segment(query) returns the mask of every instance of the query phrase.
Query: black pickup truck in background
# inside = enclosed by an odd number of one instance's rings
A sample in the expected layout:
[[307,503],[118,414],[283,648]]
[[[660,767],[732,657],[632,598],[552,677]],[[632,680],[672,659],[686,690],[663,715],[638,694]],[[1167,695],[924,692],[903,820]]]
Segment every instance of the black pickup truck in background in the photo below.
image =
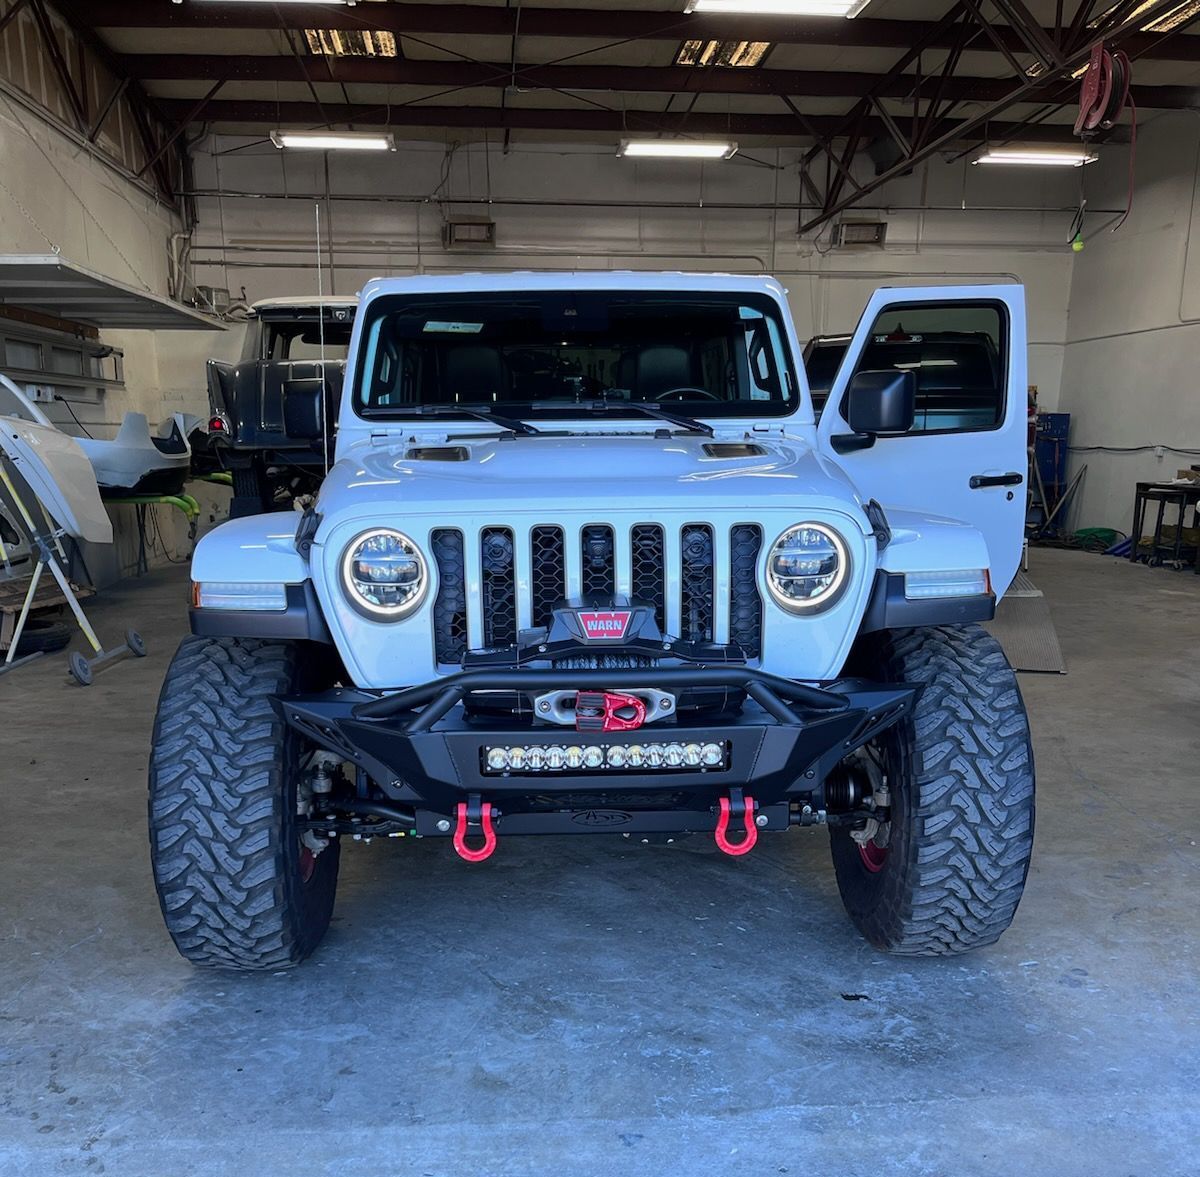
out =
[[234,493],[231,515],[239,516],[290,507],[295,498],[315,493],[326,470],[326,441],[331,454],[351,329],[358,304],[355,296],[304,297],[265,299],[252,305],[241,358],[236,364],[210,360],[206,368],[211,414],[209,438],[220,464],[232,473]]

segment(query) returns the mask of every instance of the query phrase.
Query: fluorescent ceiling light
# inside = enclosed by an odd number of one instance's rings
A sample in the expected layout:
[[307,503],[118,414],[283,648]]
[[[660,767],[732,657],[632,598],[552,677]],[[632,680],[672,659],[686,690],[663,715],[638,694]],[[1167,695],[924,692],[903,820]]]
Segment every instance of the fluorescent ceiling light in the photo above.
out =
[[1080,167],[1094,162],[1099,158],[1096,154],[1083,149],[1066,148],[1045,150],[996,148],[989,150],[971,162],[975,164],[1002,164],[1022,166]]
[[672,140],[622,140],[617,155],[627,157],[696,159],[728,159],[736,153],[738,144],[726,141]]
[[269,133],[271,140],[277,148],[284,149],[386,151],[395,151],[394,137],[389,133],[357,132],[307,131],[276,130]]
[[709,13],[714,14],[806,17],[836,17],[853,18],[863,11],[871,0],[689,0],[685,12]]

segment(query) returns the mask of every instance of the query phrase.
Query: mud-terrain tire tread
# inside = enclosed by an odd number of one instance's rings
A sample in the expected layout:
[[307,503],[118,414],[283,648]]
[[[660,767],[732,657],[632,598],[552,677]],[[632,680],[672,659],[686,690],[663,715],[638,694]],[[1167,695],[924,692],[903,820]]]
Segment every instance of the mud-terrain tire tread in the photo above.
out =
[[869,942],[898,955],[952,955],[993,943],[1011,923],[1024,889],[1032,848],[1035,810],[1033,757],[1027,715],[1015,676],[997,640],[977,625],[892,631],[878,637],[874,672],[887,680],[923,684],[912,718],[895,729],[893,753],[904,768],[899,800],[893,787],[893,822],[888,864],[874,880],[863,870],[856,846],[844,831],[831,830],[839,886],[852,920]]
[[180,953],[195,964],[250,970],[287,968],[310,954],[328,927],[336,885],[338,846],[335,842],[316,858],[317,868],[307,887],[301,882],[298,867],[299,849],[294,826],[294,785],[287,780],[289,734],[271,704],[272,696],[295,690],[303,674],[295,644],[251,639],[189,638],[180,645],[162,687],[152,741],[149,780],[149,821],[155,883],[167,927]]

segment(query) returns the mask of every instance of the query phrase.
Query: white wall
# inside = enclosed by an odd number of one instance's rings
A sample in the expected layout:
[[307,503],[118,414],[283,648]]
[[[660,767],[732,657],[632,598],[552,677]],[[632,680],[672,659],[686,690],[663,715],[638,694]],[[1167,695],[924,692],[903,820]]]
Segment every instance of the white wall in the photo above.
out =
[[[1072,414],[1072,446],[1152,447],[1156,444],[1200,451],[1200,241],[1192,241],[1193,228],[1200,229],[1200,212],[1196,211],[1197,169],[1200,164],[1200,116],[1182,112],[1158,117],[1138,130],[1134,207],[1127,221],[1114,233],[1104,226],[1104,218],[1089,218],[1085,249],[1075,260],[1060,406]],[[1164,451],[1160,458],[1152,448],[1126,454],[1075,451],[1071,457],[1072,472],[1088,464],[1077,518],[1079,526],[1102,525],[1130,529],[1135,481],[1172,478],[1177,470],[1200,462],[1200,456]],[[1089,170],[1087,195],[1097,204],[1124,205],[1128,179],[1128,151],[1109,147]]]
[[[788,285],[800,336],[851,329],[875,286],[916,281],[971,281],[1014,277],[1027,284],[1031,329],[1030,374],[1047,408],[1057,404],[1072,259],[1067,243],[1068,211],[1074,200],[1074,181],[1049,173],[1000,174],[960,162],[931,164],[868,199],[889,223],[884,250],[830,250],[828,231],[797,237],[797,211],[769,206],[798,201],[797,152],[751,148],[731,161],[705,164],[617,159],[608,147],[526,144],[508,152],[476,143],[452,152],[433,142],[404,143],[389,156],[339,155],[317,155],[277,152],[269,143],[223,138],[209,138],[196,148],[196,184],[204,191],[334,195],[321,203],[325,290],[354,291],[375,274],[522,268],[691,269],[774,273]],[[202,196],[194,241],[195,279],[258,298],[315,288],[315,200],[245,199]],[[446,253],[439,244],[443,211],[490,216],[497,222],[497,246],[483,253]],[[349,194],[387,194],[388,202],[348,200]],[[611,201],[611,207],[553,202]],[[855,210],[850,218],[870,218],[874,213]],[[1014,206],[1033,207],[1035,212],[1007,211]]]
[[[124,179],[5,96],[0,96],[0,254],[60,254],[65,258],[123,282],[161,295],[168,292],[168,238],[179,226],[175,218],[150,195]],[[177,374],[170,361],[162,366],[172,373],[173,383],[164,391],[160,359],[172,360],[171,339],[148,331],[108,331],[101,338],[125,351],[125,388],[106,391],[101,404],[76,407],[89,430],[99,437],[114,435],[126,411],[143,411],[154,426],[175,407],[206,413],[203,373]],[[89,552],[89,566],[101,584],[134,571],[137,554],[136,529],[131,508],[113,508],[116,538],[113,548]],[[188,546],[183,519],[167,508],[156,508],[165,544],[174,558],[186,557]],[[208,349],[219,336],[215,333],[170,333],[188,336],[188,349]],[[51,417],[75,433],[63,406],[51,406]]]

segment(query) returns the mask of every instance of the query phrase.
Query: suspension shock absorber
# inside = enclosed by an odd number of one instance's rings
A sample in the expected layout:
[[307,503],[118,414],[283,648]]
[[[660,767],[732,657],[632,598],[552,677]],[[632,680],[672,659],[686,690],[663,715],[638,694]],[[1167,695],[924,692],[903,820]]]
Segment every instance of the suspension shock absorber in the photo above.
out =
[[829,813],[845,813],[862,808],[866,800],[872,793],[872,787],[865,773],[853,765],[838,764],[826,779],[824,786],[826,808]]

